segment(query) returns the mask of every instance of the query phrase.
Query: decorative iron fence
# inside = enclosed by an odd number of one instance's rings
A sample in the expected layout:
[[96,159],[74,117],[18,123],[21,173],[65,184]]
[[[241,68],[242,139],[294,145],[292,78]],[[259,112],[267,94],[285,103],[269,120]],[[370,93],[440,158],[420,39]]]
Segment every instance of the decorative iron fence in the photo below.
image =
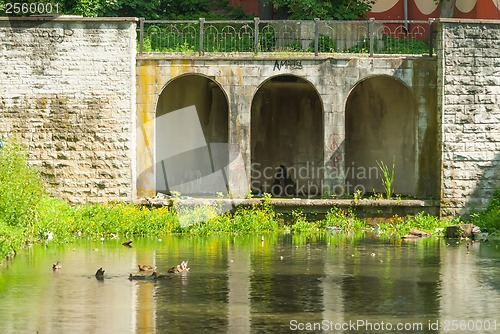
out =
[[148,20],[141,18],[138,29],[138,44],[139,52],[192,52],[201,55],[208,53],[249,53],[256,54],[266,52],[282,52],[307,53],[318,55],[322,53],[365,53],[371,56],[375,54],[424,54],[433,55],[433,18],[427,21],[401,20],[380,21],[372,19],[365,21],[325,21],[318,19],[306,21],[300,20],[261,20],[257,17],[253,20],[231,21],[205,21],[205,19],[180,21]]

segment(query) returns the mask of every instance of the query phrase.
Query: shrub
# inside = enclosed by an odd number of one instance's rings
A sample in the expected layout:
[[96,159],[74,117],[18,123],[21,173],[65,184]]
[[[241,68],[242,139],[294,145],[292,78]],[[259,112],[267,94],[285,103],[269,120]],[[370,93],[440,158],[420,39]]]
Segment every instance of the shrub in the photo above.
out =
[[0,258],[12,258],[20,248],[25,244],[31,242],[37,217],[39,202],[45,193],[42,181],[35,168],[29,166],[26,162],[27,155],[23,153],[23,149],[21,145],[13,140],[10,140],[0,147]]
[[5,225],[20,228],[28,228],[32,229],[33,224],[37,217],[37,211],[40,199],[45,195],[44,187],[41,179],[35,168],[28,165],[26,161],[27,157],[21,145],[14,141],[8,141],[0,151],[0,216]]
[[494,191],[492,196],[486,209],[480,212],[471,215],[471,223],[480,227],[482,230],[497,234],[500,230],[500,187]]

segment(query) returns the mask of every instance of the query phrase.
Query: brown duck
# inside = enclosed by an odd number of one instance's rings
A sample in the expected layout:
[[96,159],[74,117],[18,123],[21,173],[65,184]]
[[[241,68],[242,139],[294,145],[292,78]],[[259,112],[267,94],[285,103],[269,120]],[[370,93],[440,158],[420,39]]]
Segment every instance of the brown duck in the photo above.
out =
[[187,267],[187,261],[182,261],[181,264],[176,265],[178,266],[173,267],[168,270],[169,273],[175,273],[188,272],[190,268]]
[[52,269],[55,271],[63,268],[62,267],[62,266],[58,260],[57,262],[52,265]]
[[153,271],[157,268],[146,264],[141,264],[143,265],[138,265],[139,271]]

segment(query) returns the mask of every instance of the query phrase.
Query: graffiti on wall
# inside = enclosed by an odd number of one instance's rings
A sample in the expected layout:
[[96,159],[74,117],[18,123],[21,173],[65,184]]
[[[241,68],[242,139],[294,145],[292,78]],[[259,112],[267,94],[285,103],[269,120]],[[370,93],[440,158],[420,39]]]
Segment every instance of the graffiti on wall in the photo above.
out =
[[303,67],[302,62],[299,60],[276,60],[274,64],[273,71],[278,70],[278,71],[282,69],[282,68],[287,69],[302,69]]

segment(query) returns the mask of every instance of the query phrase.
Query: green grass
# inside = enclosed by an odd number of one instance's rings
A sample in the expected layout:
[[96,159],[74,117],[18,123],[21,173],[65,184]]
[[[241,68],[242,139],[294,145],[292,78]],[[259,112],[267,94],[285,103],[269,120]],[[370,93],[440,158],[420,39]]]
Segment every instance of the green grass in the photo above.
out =
[[413,229],[429,233],[435,236],[444,236],[447,226],[451,225],[460,224],[460,219],[440,219],[437,217],[421,212],[417,214],[418,215],[402,217],[395,215],[387,222],[380,222],[377,227],[376,231],[379,236],[391,238],[396,237],[402,237],[408,234],[412,228]]

